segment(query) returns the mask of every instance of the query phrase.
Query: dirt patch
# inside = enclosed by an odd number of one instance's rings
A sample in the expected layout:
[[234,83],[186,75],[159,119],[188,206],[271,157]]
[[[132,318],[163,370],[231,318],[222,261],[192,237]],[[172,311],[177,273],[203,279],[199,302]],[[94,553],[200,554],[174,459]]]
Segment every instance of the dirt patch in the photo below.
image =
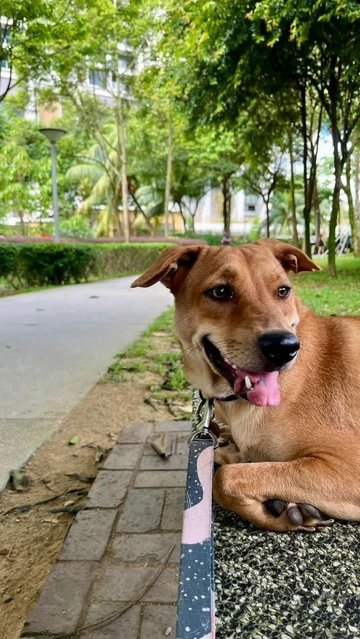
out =
[[[29,612],[38,597],[45,579],[61,549],[63,541],[77,511],[83,507],[86,494],[101,465],[96,459],[102,454],[103,450],[112,448],[121,429],[127,424],[148,421],[159,421],[184,417],[184,404],[170,401],[166,398],[152,402],[150,389],[159,382],[158,375],[147,372],[134,374],[130,380],[112,384],[98,383],[82,402],[74,409],[60,428],[33,456],[24,469],[30,480],[30,487],[27,492],[19,493],[7,488],[0,497],[0,638],[5,639],[18,639]],[[73,446],[68,443],[74,437],[80,441]],[[49,500],[45,504],[33,505],[38,501]],[[25,505],[31,506],[27,512],[20,508]]]

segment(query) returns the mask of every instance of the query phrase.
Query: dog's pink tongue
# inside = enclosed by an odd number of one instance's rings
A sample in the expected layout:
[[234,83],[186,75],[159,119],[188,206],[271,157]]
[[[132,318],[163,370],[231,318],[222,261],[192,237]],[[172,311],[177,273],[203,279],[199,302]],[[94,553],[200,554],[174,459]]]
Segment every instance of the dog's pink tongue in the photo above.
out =
[[[256,374],[247,374],[252,383],[253,388],[249,390],[244,389],[249,402],[257,406],[265,407],[268,406],[275,406],[279,405],[281,399],[280,394],[280,390],[278,381],[279,375],[278,371]],[[245,377],[245,373],[240,373],[238,378],[235,383],[235,393],[239,391],[241,386],[243,389],[243,381]]]
[[280,391],[278,382],[279,372],[277,371],[268,373],[264,373],[259,376],[259,381],[254,385],[254,389],[247,392],[247,397],[250,402],[258,406],[277,406],[280,402]]

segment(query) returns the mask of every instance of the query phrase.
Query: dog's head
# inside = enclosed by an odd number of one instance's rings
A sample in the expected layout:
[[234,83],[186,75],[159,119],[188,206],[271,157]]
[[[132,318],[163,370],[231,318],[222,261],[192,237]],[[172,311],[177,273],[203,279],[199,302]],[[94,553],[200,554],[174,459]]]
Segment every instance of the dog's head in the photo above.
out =
[[171,290],[175,297],[175,328],[183,350],[185,372],[190,382],[207,396],[223,398],[233,395],[243,398],[258,406],[274,406],[280,402],[279,373],[291,367],[296,359],[300,344],[296,331],[299,320],[299,302],[293,293],[288,271],[296,272],[318,270],[318,266],[297,248],[275,240],[264,240],[239,247],[212,247],[200,245],[169,248],[132,286],[148,287],[160,281]]

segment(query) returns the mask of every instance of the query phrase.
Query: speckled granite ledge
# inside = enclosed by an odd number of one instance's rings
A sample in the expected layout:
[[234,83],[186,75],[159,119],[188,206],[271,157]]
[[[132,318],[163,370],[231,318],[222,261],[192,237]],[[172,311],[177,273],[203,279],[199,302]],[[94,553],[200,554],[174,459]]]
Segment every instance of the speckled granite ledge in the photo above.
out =
[[360,638],[360,545],[359,540],[360,524],[336,523],[325,531],[316,534],[288,533],[276,533],[261,531],[242,521],[239,517],[215,506],[215,583],[217,602],[217,639],[317,639],[335,639]]

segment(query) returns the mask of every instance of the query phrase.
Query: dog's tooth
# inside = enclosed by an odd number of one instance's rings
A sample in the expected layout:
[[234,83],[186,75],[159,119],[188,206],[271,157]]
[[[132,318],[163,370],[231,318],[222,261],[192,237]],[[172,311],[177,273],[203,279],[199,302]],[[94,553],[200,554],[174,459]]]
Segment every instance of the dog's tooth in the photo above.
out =
[[236,367],[237,369],[236,365],[237,364],[231,364],[231,366],[236,372]]
[[252,384],[250,378],[247,376],[245,376],[244,383],[245,381],[245,385],[248,390],[251,390],[252,386]]

